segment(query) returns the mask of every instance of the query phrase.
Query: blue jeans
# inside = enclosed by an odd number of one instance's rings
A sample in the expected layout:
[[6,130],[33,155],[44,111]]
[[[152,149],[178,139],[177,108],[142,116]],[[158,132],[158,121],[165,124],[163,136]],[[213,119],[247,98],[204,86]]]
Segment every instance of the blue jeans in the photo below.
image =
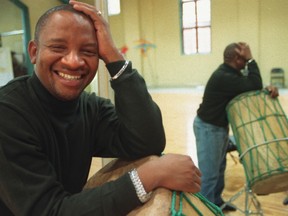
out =
[[193,127],[196,140],[197,151],[198,163],[199,168],[202,174],[201,181],[201,194],[213,203],[220,205],[222,201],[221,195],[223,191],[225,183],[224,182],[224,175],[226,167],[226,154],[228,143],[229,128],[221,127],[206,123],[196,116],[194,120]]

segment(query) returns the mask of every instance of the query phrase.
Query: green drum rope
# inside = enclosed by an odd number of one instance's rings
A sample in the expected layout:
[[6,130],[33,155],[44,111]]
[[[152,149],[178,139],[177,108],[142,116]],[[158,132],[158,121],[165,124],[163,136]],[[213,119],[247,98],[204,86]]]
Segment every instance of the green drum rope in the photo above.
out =
[[[184,216],[186,215],[182,213],[183,209],[183,197],[188,203],[195,211],[199,216],[204,216],[197,206],[191,202],[191,200],[182,192],[178,192],[180,193],[179,204],[179,210],[177,211],[175,207],[176,205],[176,200],[177,192],[175,191],[173,191],[172,196],[170,212],[171,212],[171,216]],[[204,196],[199,193],[194,193],[196,194],[192,194],[196,197],[216,216],[224,216],[223,212],[222,211],[219,207],[207,200]]]
[[[244,165],[247,179],[250,186],[257,180],[276,171],[269,166],[272,155],[275,159],[277,155],[287,151],[280,143],[284,139],[278,139],[271,124],[268,123],[267,119],[274,117],[279,128],[282,134],[287,138],[287,118],[277,98],[273,99],[273,102],[268,103],[267,99],[269,94],[268,91],[254,91],[252,97],[258,96],[248,106],[249,98],[245,96],[252,93],[247,93],[240,95],[231,101],[226,108],[228,115],[228,119],[231,125],[239,152],[241,154],[240,158]],[[260,135],[255,133],[253,127],[255,123],[260,123],[257,125],[261,130],[263,137],[262,143],[255,143],[254,138]],[[248,115],[250,122],[244,122],[241,111],[241,106],[250,107]],[[237,112],[235,111],[236,116],[241,124],[236,125],[229,111],[231,106],[235,106],[237,108]],[[268,145],[270,141],[267,136],[268,134],[272,135],[273,141],[275,143],[277,152],[272,152],[272,146]],[[261,165],[265,164],[267,168],[266,173],[262,174]],[[243,128],[244,133],[241,137],[234,135]],[[264,148],[262,150],[267,154],[263,155],[260,151],[256,151],[258,147]],[[284,169],[282,161],[278,160],[281,169]],[[247,167],[251,167],[252,168],[251,172],[248,172]],[[251,147],[247,144],[251,144],[251,140],[253,140],[253,146]],[[244,152],[240,143],[244,145],[243,149],[247,148]],[[245,156],[248,161],[242,160]],[[255,156],[256,153],[256,160],[252,160]],[[256,109],[256,113],[251,112]],[[257,173],[258,177],[254,178]],[[265,106],[262,106],[264,102]]]

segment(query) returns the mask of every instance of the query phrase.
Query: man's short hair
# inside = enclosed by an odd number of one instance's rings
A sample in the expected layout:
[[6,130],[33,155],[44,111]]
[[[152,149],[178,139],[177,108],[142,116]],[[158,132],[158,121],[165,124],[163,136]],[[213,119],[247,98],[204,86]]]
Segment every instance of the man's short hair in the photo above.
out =
[[224,62],[231,62],[235,57],[236,56],[238,55],[236,51],[237,48],[241,48],[240,47],[237,43],[232,43],[230,44],[225,48],[223,56],[224,58]]
[[72,5],[68,4],[63,4],[52,8],[48,10],[39,18],[35,27],[34,38],[34,39],[37,43],[39,41],[39,37],[41,32],[43,28],[47,23],[48,21],[50,16],[56,12],[61,11],[69,11],[73,13],[84,15],[86,16],[85,14],[81,12],[74,9]]

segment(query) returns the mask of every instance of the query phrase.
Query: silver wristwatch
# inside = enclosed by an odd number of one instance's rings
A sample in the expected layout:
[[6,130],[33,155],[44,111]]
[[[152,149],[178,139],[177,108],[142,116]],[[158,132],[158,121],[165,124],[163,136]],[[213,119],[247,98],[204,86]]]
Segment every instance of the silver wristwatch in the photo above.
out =
[[136,169],[134,167],[129,173],[129,175],[134,186],[136,191],[136,193],[140,201],[143,203],[147,202],[151,197],[152,193],[152,192],[147,193],[145,190],[143,185],[138,175],[138,173]]

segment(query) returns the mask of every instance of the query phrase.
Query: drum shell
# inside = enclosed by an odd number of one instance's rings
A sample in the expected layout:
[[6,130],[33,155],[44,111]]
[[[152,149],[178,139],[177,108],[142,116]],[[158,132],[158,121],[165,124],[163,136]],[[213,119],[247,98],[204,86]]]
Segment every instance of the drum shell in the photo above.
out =
[[[84,188],[84,189],[96,187],[101,185],[109,181],[115,180],[125,173],[129,171],[150,160],[155,160],[158,156],[150,156],[138,160],[132,161],[127,161],[119,159],[115,159],[109,163],[101,169],[88,180]],[[138,215],[145,216],[157,215],[162,216],[167,216],[171,215],[171,211],[172,191],[164,188],[157,188],[153,193],[151,198],[148,202],[132,211],[127,216],[134,216]],[[197,208],[192,208],[187,201],[182,201],[182,213],[185,215],[203,215],[207,216],[218,215],[223,215],[220,209],[213,205],[208,200],[204,200],[193,194],[185,192],[185,195],[189,200]],[[175,200],[176,206],[179,206],[180,198],[179,196],[180,192],[178,192]],[[176,207],[176,211],[180,210]]]
[[230,101],[226,108],[228,119],[232,129],[235,140],[240,156],[241,161],[244,167],[248,186],[257,194],[268,194],[288,190],[288,139],[288,123],[287,118],[278,99],[272,99],[266,91],[252,91],[241,94]]

